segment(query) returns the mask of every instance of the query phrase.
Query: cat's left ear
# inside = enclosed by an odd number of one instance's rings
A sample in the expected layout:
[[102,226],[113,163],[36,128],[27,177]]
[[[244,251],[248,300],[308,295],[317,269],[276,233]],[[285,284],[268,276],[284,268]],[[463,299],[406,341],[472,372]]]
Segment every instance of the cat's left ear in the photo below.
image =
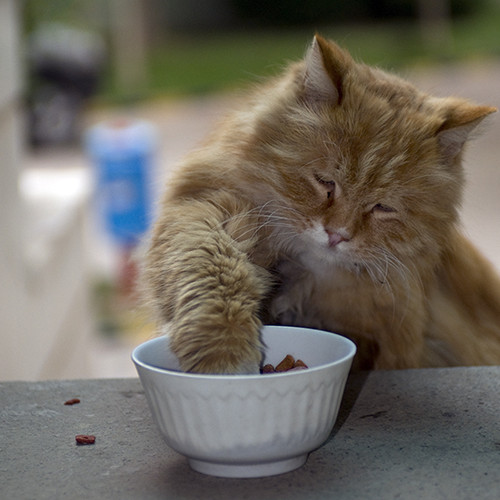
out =
[[486,117],[498,109],[488,106],[479,106],[470,104],[462,101],[459,105],[455,104],[448,109],[446,118],[440,127],[437,132],[437,136],[443,157],[448,160],[453,160],[460,152],[473,131]]
[[307,53],[305,61],[306,63],[306,70],[304,84],[304,90],[306,99],[313,102],[330,102],[336,104],[340,104],[343,96],[343,84],[344,76],[353,60],[348,53],[332,42],[330,42],[318,35],[315,35],[312,44]]

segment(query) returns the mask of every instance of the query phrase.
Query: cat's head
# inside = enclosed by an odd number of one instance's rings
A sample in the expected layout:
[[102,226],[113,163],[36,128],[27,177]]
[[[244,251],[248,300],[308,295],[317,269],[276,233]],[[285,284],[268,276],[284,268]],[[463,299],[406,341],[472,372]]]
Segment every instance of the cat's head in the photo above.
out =
[[[295,66],[284,79],[270,87],[266,97],[268,106],[261,106],[254,127],[255,139],[248,151],[254,165],[259,164],[259,175],[265,174],[266,187],[262,185],[262,193],[270,192],[276,201],[269,205],[279,217],[288,217],[288,224],[276,220],[276,226],[282,224],[282,243],[290,249],[313,254],[324,260],[358,266],[385,253],[385,260],[394,258],[407,261],[419,256],[439,253],[450,229],[456,221],[463,187],[461,152],[470,133],[485,116],[496,110],[491,107],[474,105],[462,99],[430,97],[400,78],[354,61],[349,54],[334,44],[316,36],[303,63]],[[295,230],[297,238],[289,236]]]

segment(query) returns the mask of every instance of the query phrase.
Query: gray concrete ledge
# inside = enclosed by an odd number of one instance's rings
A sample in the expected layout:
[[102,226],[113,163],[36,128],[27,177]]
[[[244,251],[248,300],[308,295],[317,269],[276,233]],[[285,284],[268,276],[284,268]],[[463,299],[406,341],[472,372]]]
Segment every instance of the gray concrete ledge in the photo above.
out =
[[[162,440],[151,418],[141,386],[137,379],[128,379],[0,383],[0,497],[7,499],[158,499],[162,498],[205,499],[397,499],[499,499],[500,495],[500,367],[461,368],[371,372],[351,375],[334,431],[326,443],[311,454],[305,466],[289,474],[259,479],[222,479],[202,475],[191,470],[185,458],[170,449]],[[75,446],[75,434],[95,434],[96,444],[89,446]],[[82,403],[65,407],[64,401],[79,397]]]

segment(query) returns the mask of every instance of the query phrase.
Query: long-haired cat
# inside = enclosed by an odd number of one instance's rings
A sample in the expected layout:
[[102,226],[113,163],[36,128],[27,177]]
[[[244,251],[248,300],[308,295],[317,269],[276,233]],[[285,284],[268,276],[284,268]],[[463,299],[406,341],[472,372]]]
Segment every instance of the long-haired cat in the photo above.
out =
[[242,107],[224,121],[201,148],[188,155],[170,182],[152,236],[144,267],[144,283],[158,314],[159,326],[167,325],[172,347],[185,371],[220,373],[257,372],[264,347],[259,339],[262,323],[290,324],[326,329],[350,337],[357,345],[356,367],[384,369],[460,365],[500,364],[500,281],[492,267],[461,234],[457,212],[461,200],[464,178],[461,160],[463,147],[471,131],[495,109],[456,98],[435,98],[421,92],[407,82],[380,70],[355,62],[347,52],[317,35],[303,62],[291,65],[283,75],[258,89]]

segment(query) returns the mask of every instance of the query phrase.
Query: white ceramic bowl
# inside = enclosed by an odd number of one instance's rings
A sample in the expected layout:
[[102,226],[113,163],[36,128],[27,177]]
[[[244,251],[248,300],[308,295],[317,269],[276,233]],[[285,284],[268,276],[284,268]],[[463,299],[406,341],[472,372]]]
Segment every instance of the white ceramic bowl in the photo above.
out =
[[351,341],[342,336],[322,331],[295,327],[265,326],[261,336],[266,347],[265,363],[278,364],[287,353],[301,359],[308,365],[309,369],[290,372],[259,375],[203,375],[180,372],[176,356],[169,350],[168,337],[160,337],[143,343],[134,350],[132,356],[154,418],[168,445],[187,457],[192,469],[207,474],[226,477],[257,477],[284,473],[299,467],[305,463],[309,452],[317,448],[327,439],[334,425],[348,374],[356,348]]

